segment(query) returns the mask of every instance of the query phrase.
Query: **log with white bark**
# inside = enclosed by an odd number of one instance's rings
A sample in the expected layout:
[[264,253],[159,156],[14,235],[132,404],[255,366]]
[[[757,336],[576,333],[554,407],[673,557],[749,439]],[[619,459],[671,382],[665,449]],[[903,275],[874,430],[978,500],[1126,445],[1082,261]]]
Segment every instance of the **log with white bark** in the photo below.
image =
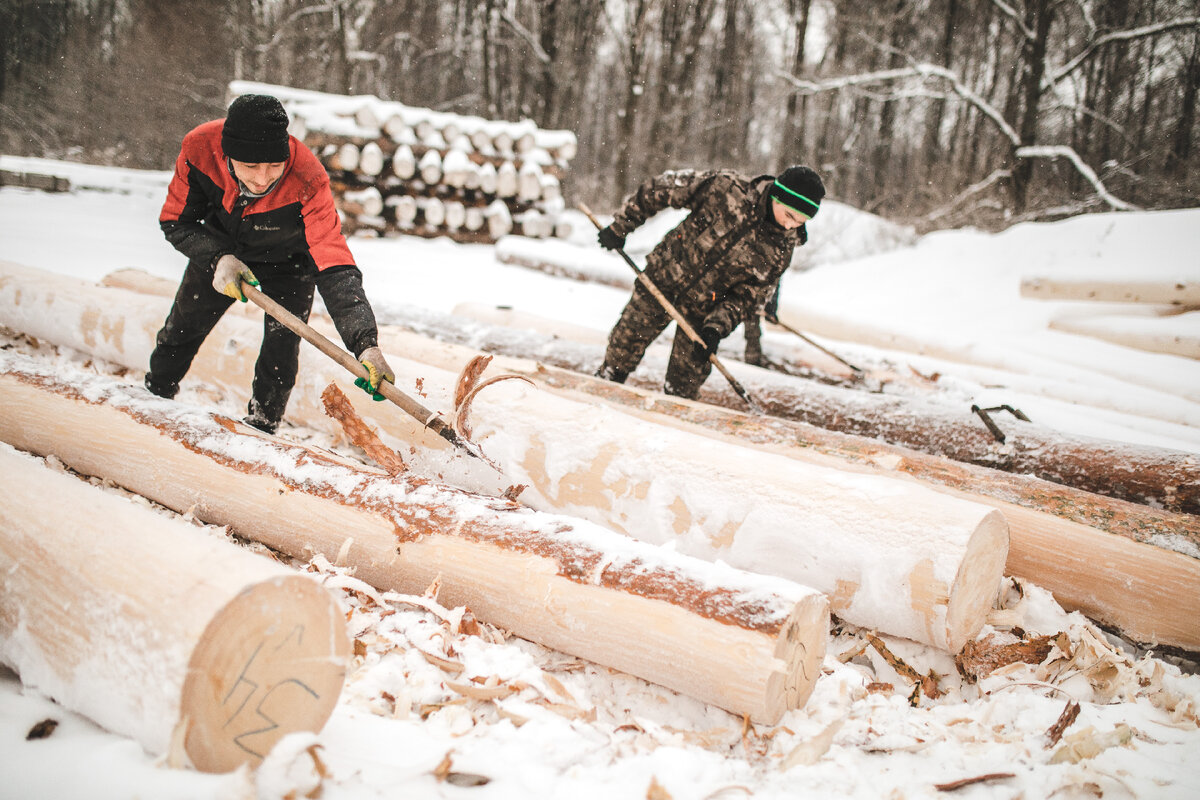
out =
[[788,581],[746,573],[637,543],[594,525],[532,511],[510,501],[456,491],[422,479],[398,477],[319,451],[266,437],[241,424],[108,379],[40,366],[28,359],[0,353],[0,437],[29,452],[52,453],[78,472],[102,477],[179,512],[183,511],[299,558],[321,553],[334,562],[355,567],[357,577],[380,589],[417,594],[439,579],[441,602],[470,607],[479,618],[537,642],[655,682],[765,724],[774,724],[785,711],[803,706],[819,673],[829,621],[827,599],[817,591]]
[[[334,709],[343,684],[350,647],[341,610],[331,594],[309,577],[49,466],[39,459],[0,443],[0,660],[20,674],[23,683],[112,731],[135,739],[151,754],[208,772],[226,772],[246,763],[256,767],[282,737],[300,731],[319,731]],[[51,429],[60,421],[32,420],[0,402],[6,427],[22,415],[32,424]],[[104,438],[94,429],[82,437]]]
[[442,226],[445,220],[445,204],[441,199],[434,197],[428,197],[426,198],[418,198],[417,204],[423,218],[425,225],[435,228]]
[[469,206],[465,208],[463,227],[468,231],[473,232],[481,231],[485,223],[485,212],[484,208],[473,206]]
[[445,202],[445,217],[444,224],[447,230],[453,232],[458,230],[464,226],[466,218],[466,209],[462,202],[451,200]]
[[405,180],[412,178],[416,173],[417,161],[413,152],[410,146],[405,144],[397,148],[392,158],[392,171],[395,176]]
[[352,172],[357,169],[360,159],[360,150],[356,145],[349,143],[339,145],[328,144],[322,151],[321,161],[327,169]]
[[1048,326],[1052,329],[1082,335],[1149,352],[1162,353],[1200,360],[1200,310],[1185,313],[1168,316],[1127,315],[1119,314],[1097,315],[1064,315],[1051,320]]
[[[1012,537],[1007,570],[1050,590],[1066,608],[1081,611],[1144,644],[1165,644],[1200,651],[1200,595],[1191,589],[1200,582],[1200,517],[1146,507],[1050,483],[1035,477],[967,464],[866,438],[826,430],[792,420],[752,416],[708,404],[694,403],[500,355],[491,368],[522,374],[548,388],[589,395],[661,421],[677,420],[709,435],[733,436],[742,444],[787,451],[790,457],[919,480],[935,489],[982,502],[1005,513]],[[537,352],[539,358],[561,357],[568,361],[579,348],[571,345],[573,331],[556,328],[548,331],[525,315],[495,320],[530,329],[516,332],[485,324],[482,312],[469,315],[478,322],[465,327],[453,318],[427,312],[414,326],[432,336],[486,347],[491,352]],[[434,347],[420,337],[398,337],[394,329],[385,328],[388,352],[404,352],[451,370],[477,352]],[[175,289],[163,282],[160,291],[169,297]]]
[[498,187],[498,173],[496,168],[492,163],[488,162],[479,167],[479,190],[486,195],[496,194]]
[[380,215],[384,209],[384,201],[378,189],[372,185],[362,189],[346,191],[342,195],[339,207],[348,214],[355,216],[361,215],[374,216]]
[[408,228],[414,224],[419,212],[417,199],[410,195],[389,195],[385,202],[385,210],[400,228]]
[[443,181],[446,185],[456,188],[461,188],[465,186],[468,174],[474,171],[474,166],[464,151],[456,149],[450,149],[442,161]]
[[[799,462],[785,452],[765,453],[636,419],[586,400],[562,397],[506,382],[489,388],[473,401],[476,436],[509,482],[529,485],[521,498],[534,507],[572,514],[652,543],[674,542],[682,551],[795,580],[831,594],[835,611],[848,621],[955,651],[978,632],[996,595],[1008,547],[1008,531],[1002,515],[989,508],[887,478],[846,473]],[[157,314],[133,293],[102,289],[71,278],[44,274],[19,290],[8,276],[0,273],[0,319],[21,316],[21,328],[73,347],[116,325],[122,329],[121,348],[96,341],[97,356],[136,366],[144,363],[166,305],[160,299]],[[385,435],[420,449],[412,458],[461,486],[495,488],[495,476],[475,460],[447,455],[447,442],[400,413],[357,398],[359,412]],[[228,315],[204,344],[189,377],[245,398],[256,347],[257,325]],[[430,409],[453,410],[457,373],[400,358],[407,344],[386,334],[381,342],[403,391],[420,394]],[[327,425],[318,397],[329,380],[345,379],[338,366],[303,347],[300,375],[287,417],[324,430]]]
[[1113,302],[1165,304],[1200,307],[1200,281],[1187,279],[1150,281],[1112,281],[1081,279],[1066,279],[1043,277],[1029,277],[1022,280],[1020,288],[1021,297],[1049,300],[1083,300]]
[[518,172],[518,182],[516,194],[517,199],[523,202],[534,202],[542,197],[542,179],[543,173],[541,167],[533,161],[525,161]]
[[515,166],[512,161],[504,161],[497,169],[497,181],[495,193],[500,198],[510,198],[515,197],[519,189],[519,175]]
[[513,230],[513,218],[508,208],[501,200],[495,200],[484,209],[484,216],[488,233],[494,240],[507,235]]
[[372,141],[364,145],[361,150],[358,171],[367,176],[374,177],[382,173],[385,165],[384,153],[377,142]]
[[428,149],[419,159],[417,165],[417,171],[422,181],[430,185],[436,184],[441,180],[442,174],[442,162],[439,152],[435,149]]

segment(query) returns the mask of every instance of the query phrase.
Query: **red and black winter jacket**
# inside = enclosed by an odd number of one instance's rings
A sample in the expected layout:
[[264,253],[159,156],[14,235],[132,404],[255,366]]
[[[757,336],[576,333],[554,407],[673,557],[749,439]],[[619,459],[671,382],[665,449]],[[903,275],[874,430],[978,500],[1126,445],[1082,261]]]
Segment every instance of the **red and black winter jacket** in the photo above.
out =
[[192,261],[212,269],[220,255],[233,254],[252,267],[264,263],[295,266],[301,272],[315,270],[317,286],[343,340],[356,355],[378,342],[374,316],[363,292],[360,272],[341,231],[326,171],[314,155],[294,137],[289,137],[290,153],[285,170],[270,193],[260,198],[243,197],[221,146],[223,119],[201,124],[185,136],[158,222],[168,241]]

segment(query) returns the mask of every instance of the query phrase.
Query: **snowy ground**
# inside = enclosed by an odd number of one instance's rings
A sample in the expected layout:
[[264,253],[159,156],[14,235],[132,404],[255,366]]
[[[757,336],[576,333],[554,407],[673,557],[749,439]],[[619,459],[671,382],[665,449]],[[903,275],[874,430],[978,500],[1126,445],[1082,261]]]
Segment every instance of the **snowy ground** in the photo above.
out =
[[[772,728],[745,727],[740,719],[658,687],[511,637],[469,635],[396,595],[377,595],[327,564],[299,565],[330,584],[347,605],[360,648],[336,714],[318,737],[287,739],[259,770],[216,776],[166,769],[133,743],[61,708],[0,669],[0,798],[204,798],[304,796],[320,782],[323,798],[424,797],[734,798],[741,797],[919,798],[953,794],[968,798],[1199,797],[1200,681],[1159,660],[1127,652],[1079,616],[1064,614],[1040,588],[1010,584],[991,628],[994,644],[1062,633],[1040,664],[1015,663],[968,683],[947,654],[884,636],[889,650],[922,675],[939,675],[940,697],[919,696],[861,630],[835,627],[824,671],[810,702]],[[812,224],[814,268],[785,278],[782,313],[853,362],[898,364],[946,376],[958,401],[1016,405],[1040,422],[1074,432],[1200,452],[1200,361],[1150,354],[1048,329],[1049,320],[1063,313],[1094,313],[1086,304],[1024,300],[1016,289],[1025,275],[1200,281],[1200,210],[1086,217],[1048,225],[1022,225],[996,237],[970,231],[940,233],[909,243],[903,232],[835,204]],[[0,259],[92,279],[129,266],[176,281],[184,260],[163,241],[156,223],[167,175],[55,165],[78,189],[64,196],[9,188],[0,190]],[[560,278],[497,262],[495,248],[405,238],[351,241],[379,316],[386,321],[413,307],[448,314],[461,304],[500,305],[601,333],[611,327],[629,293],[624,289]],[[621,272],[620,262],[591,245],[590,225],[578,218],[578,261]],[[464,669],[449,675],[415,651],[435,639]],[[49,359],[79,360],[7,335],[1,345]],[[503,699],[481,699],[461,688],[472,681],[514,687]],[[1058,742],[1052,728],[1073,700],[1081,710]],[[767,330],[767,348],[783,353],[794,345],[789,333]],[[47,739],[25,740],[32,726],[48,717],[60,723]],[[996,773],[1006,775],[950,791],[936,786]],[[31,161],[0,158],[2,169],[34,169]],[[285,436],[321,442],[314,432],[286,427]],[[1192,321],[1186,314],[1162,319],[1185,333]],[[640,256],[663,222],[630,247]],[[236,416],[239,403],[228,397],[220,410]],[[1105,313],[1132,313],[1108,304]]]

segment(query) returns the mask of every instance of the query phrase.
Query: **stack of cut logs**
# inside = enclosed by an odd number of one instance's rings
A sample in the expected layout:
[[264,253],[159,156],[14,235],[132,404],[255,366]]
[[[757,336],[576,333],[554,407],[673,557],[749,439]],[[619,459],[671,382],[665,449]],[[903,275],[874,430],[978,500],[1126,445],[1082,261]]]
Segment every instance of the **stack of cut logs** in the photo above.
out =
[[490,243],[509,233],[538,238],[567,235],[570,231],[559,219],[563,206],[561,183],[569,160],[575,156],[576,138],[572,131],[539,129],[534,123],[494,121],[407,106],[369,96],[342,96],[241,81],[230,83],[230,98],[250,92],[278,96],[291,116],[291,133],[310,147],[327,169],[346,233],[405,233],[429,237],[445,236],[461,242]]

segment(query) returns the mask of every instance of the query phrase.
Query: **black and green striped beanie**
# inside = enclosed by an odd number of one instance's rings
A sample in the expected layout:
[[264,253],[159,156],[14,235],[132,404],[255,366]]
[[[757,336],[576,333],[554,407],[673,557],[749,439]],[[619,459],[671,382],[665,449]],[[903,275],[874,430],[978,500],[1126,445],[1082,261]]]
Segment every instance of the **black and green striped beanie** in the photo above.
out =
[[770,190],[772,198],[791,209],[810,218],[815,216],[825,193],[823,182],[814,170],[805,166],[791,166],[777,176]]

